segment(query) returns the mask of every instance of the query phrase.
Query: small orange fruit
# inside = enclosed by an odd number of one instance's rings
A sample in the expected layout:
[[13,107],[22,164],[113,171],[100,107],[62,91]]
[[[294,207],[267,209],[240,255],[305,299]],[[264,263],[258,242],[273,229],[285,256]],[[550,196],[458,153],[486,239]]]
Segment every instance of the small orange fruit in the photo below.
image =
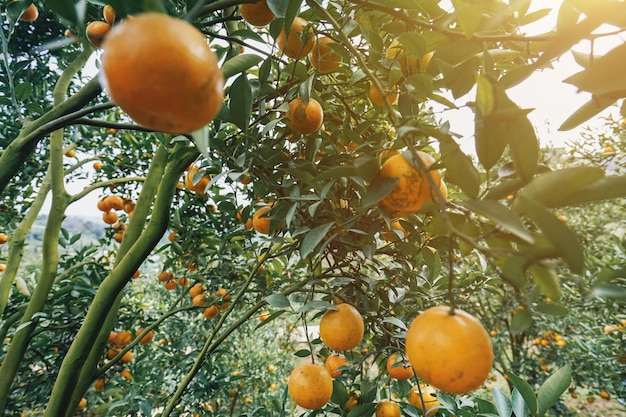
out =
[[72,158],[76,156],[76,151],[73,149],[71,149],[65,152],[65,156]]
[[370,84],[370,87],[368,92],[371,102],[376,105],[381,107],[385,107],[385,101],[387,101],[391,104],[393,104],[397,101],[398,97],[398,91],[396,86],[392,87],[391,91],[386,92],[385,98],[383,98],[374,84]]
[[97,379],[94,383],[94,389],[99,392],[104,390],[105,386],[105,380],[103,379]]
[[395,379],[400,380],[405,380],[409,379],[413,377],[414,373],[413,369],[406,359],[404,358],[400,352],[395,352],[389,356],[386,362],[386,368],[390,376]]
[[189,290],[189,295],[193,298],[194,298],[198,295],[203,294],[206,290],[203,284],[201,283],[195,283]]
[[166,282],[172,280],[174,276],[173,272],[169,271],[163,271],[158,274],[158,280],[161,282]]
[[[39,11],[37,7],[36,7],[34,3],[32,3],[27,7],[21,15],[20,14],[19,20],[29,22],[31,22],[36,21],[39,15]],[[16,1],[18,0],[13,0]]]
[[349,363],[344,355],[333,354],[328,357],[325,362],[325,366],[329,373],[332,378],[336,378],[342,374],[344,370],[337,370],[340,368],[349,366]]
[[436,306],[425,310],[414,319],[407,332],[405,346],[407,356],[416,374],[421,377],[424,381],[445,392],[453,394],[461,394],[479,388],[488,377],[492,369],[493,359],[493,351],[489,335],[480,322],[474,317],[462,310],[456,308],[453,315],[449,307],[443,306]]
[[114,347],[112,347],[107,350],[107,358],[112,359],[116,357],[120,352],[121,351],[120,348]]
[[79,402],[77,406],[77,409],[81,410],[86,408],[87,406],[87,399],[83,397]]
[[429,416],[436,414],[439,408],[440,404],[436,396],[436,391],[433,387],[420,384],[419,389],[417,385],[412,388],[409,393],[409,403],[422,410],[422,415]]
[[255,211],[252,219],[252,223],[253,227],[258,233],[265,234],[270,234],[270,229],[271,221],[268,216],[272,206],[264,206]]
[[4,233],[0,233],[0,244],[4,244],[8,242],[8,235]]
[[600,392],[599,395],[602,399],[608,400],[610,399],[610,395],[605,391],[604,390]]
[[88,24],[86,28],[86,35],[89,41],[94,47],[99,48],[101,47],[104,40],[107,35],[111,30],[111,25],[105,22],[101,21],[93,21]]
[[218,66],[217,56],[209,46],[203,33],[187,22],[161,13],[147,12],[115,25],[105,39],[101,61],[101,75],[104,87],[113,102],[137,122],[154,130],[171,133],[187,133],[200,129],[215,118],[222,107],[224,81],[222,72]]
[[[151,343],[154,337],[154,331],[152,330],[150,330],[140,339],[139,344],[146,344]],[[137,334],[141,334],[144,330],[145,329],[141,328],[137,331]]]
[[264,312],[259,316],[259,320],[262,322],[266,321],[270,316],[270,313],[266,312]]
[[307,104],[299,97],[290,102],[286,117],[288,120],[287,124],[289,128],[298,133],[303,134],[310,134],[315,132],[320,129],[323,123],[324,115],[323,110],[319,102],[311,97]]
[[164,283],[164,286],[166,290],[173,290],[175,289],[177,285],[175,280],[169,280]]
[[288,382],[288,392],[293,401],[298,405],[307,409],[318,409],[325,405],[330,399],[332,394],[332,379],[325,367],[317,364],[307,363],[302,363],[292,370]]
[[205,171],[204,169],[201,169],[194,165],[192,165],[185,175],[185,184],[188,189],[198,194],[205,194],[207,187],[211,180],[211,176],[207,174],[202,176],[199,179],[195,177],[197,173],[201,173]]
[[343,303],[336,306],[338,310],[327,310],[323,315],[320,321],[319,330],[322,341],[331,349],[340,351],[344,351],[352,349],[358,345],[362,339],[364,334],[364,324],[363,319],[358,310],[348,303]]
[[[396,154],[388,159],[384,162],[379,173],[379,178],[392,179],[397,179],[397,183],[390,193],[385,196],[377,205],[391,216],[398,217],[406,216],[415,213],[420,210],[425,203],[433,198],[432,189],[426,175],[430,175],[435,184],[439,187],[441,180],[441,173],[437,170],[431,170],[427,172],[418,168],[412,164],[401,154]],[[427,168],[434,164],[435,160],[429,155],[420,151],[416,151],[423,164]]]
[[206,302],[206,297],[204,292],[193,297],[192,302],[193,305],[196,306],[200,306],[205,304]]
[[104,6],[103,11],[103,17],[105,22],[111,26],[114,24],[116,15],[115,11],[112,6],[108,4]]
[[107,343],[112,344],[114,343],[117,333],[113,331],[111,331],[108,337],[107,342]]
[[103,165],[104,164],[100,161],[96,161],[95,163],[94,161],[93,167],[96,171],[100,171],[102,169]]
[[124,354],[120,359],[120,360],[122,363],[126,363],[130,362],[133,358],[133,355],[131,351],[128,351],[124,353]]
[[313,29],[309,26],[309,22],[304,19],[296,16],[293,21],[288,36],[283,26],[276,40],[279,50],[292,59],[299,59],[305,56],[313,49],[315,36]]
[[320,38],[316,39],[312,49],[308,54],[310,62],[313,68],[317,69],[320,73],[325,74],[335,71],[339,66],[342,60],[341,56],[337,54],[331,45],[339,45],[334,40],[325,36]]
[[112,209],[118,210],[122,210],[124,207],[124,200],[119,196],[113,195],[111,195],[104,198],[104,199],[107,205]]
[[346,413],[349,413],[352,409],[358,405],[359,405],[359,400],[360,396],[359,396],[358,392],[351,392],[348,397],[348,399],[344,405],[343,408]]
[[124,369],[120,371],[119,375],[120,377],[129,381],[131,378],[131,374],[129,370],[128,369]]
[[112,211],[108,211],[103,214],[103,219],[104,223],[111,225],[115,224],[119,219],[119,217],[115,212],[111,210]]
[[0,263],[0,272],[2,272],[6,270],[6,264],[2,263]]
[[217,314],[218,316],[220,310],[219,309],[216,305],[211,305],[204,310],[203,314],[205,318],[210,319],[217,317]]
[[402,415],[399,408],[399,404],[396,402],[388,399],[384,399],[377,403],[375,417],[401,417]]
[[131,334],[128,330],[121,330],[121,331],[117,333],[114,339],[113,344],[119,347],[122,347],[128,345],[132,339],[132,335]]
[[259,0],[254,3],[245,3],[238,6],[242,18],[248,23],[257,27],[263,27],[269,24],[275,19],[275,15],[267,5],[267,0]]

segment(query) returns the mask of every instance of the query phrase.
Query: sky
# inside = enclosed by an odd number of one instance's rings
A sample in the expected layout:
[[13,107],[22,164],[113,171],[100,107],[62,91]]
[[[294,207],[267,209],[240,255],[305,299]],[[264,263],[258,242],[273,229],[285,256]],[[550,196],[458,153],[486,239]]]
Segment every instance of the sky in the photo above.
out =
[[[586,126],[600,125],[601,121],[597,116],[594,122],[587,123],[576,129],[559,133],[558,128],[574,111],[591,98],[588,93],[578,93],[575,87],[562,82],[565,78],[583,69],[575,63],[571,53],[567,53],[553,64],[553,68],[537,71],[521,84],[506,91],[509,97],[522,108],[534,110],[528,116],[535,127],[538,137],[543,145],[563,146],[566,142],[574,140]],[[468,108],[458,110],[448,110],[440,114],[441,119],[449,121],[453,132],[460,135],[460,144],[464,151],[473,153],[474,115]],[[543,7],[555,7],[550,15],[533,24],[523,28],[526,34],[531,35],[544,33],[555,26],[557,7],[562,1],[550,0],[536,0],[532,3],[531,10]],[[89,214],[95,216],[101,216],[94,208],[100,192],[95,192],[69,207],[68,214]],[[614,37],[594,44],[594,52],[601,55],[625,40],[619,37]],[[69,193],[79,192],[83,187],[83,183],[67,184]],[[573,48],[579,51],[589,51],[589,42],[583,42]],[[600,115],[606,115],[610,112],[617,113],[616,109],[609,109]],[[44,212],[48,210],[49,204],[45,204]],[[473,92],[469,94],[467,100],[471,100]],[[445,7],[445,1],[441,1],[442,7]]]

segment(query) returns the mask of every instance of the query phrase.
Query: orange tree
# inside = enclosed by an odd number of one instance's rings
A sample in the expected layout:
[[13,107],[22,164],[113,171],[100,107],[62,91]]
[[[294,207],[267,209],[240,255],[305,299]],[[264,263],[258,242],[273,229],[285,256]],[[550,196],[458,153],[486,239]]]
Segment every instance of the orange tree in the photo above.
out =
[[[80,8],[73,1],[57,0],[38,5],[41,17],[31,23],[19,20],[29,1],[11,2],[3,10],[3,126],[0,183],[3,225],[9,238],[1,250],[0,308],[3,340],[0,387],[0,410],[11,413],[45,409],[45,416],[69,416],[84,409],[112,414],[283,414],[297,404],[341,415],[372,415],[386,398],[400,405],[380,408],[411,415],[544,414],[570,384],[573,364],[565,363],[549,377],[527,372],[518,352],[531,352],[532,321],[565,312],[564,295],[577,284],[586,292],[623,300],[624,285],[617,273],[600,282],[578,278],[588,273],[582,241],[554,210],[624,197],[626,180],[621,172],[606,172],[600,160],[562,166],[540,158],[539,140],[527,114],[507,96],[507,89],[524,82],[582,40],[594,41],[623,31],[624,3],[615,0],[562,2],[554,29],[544,34],[527,36],[523,26],[544,18],[550,10],[529,10],[530,2],[474,2],[459,0],[444,8],[436,1],[200,1],[111,2],[105,12],[97,1]],[[287,382],[292,363],[271,364],[282,377],[269,383],[249,369],[235,375],[237,358],[254,368],[245,347],[253,339],[289,337],[277,323],[286,318],[298,335],[295,357],[318,364],[335,351],[326,345],[323,315],[338,311],[341,303],[352,305],[363,320],[363,337],[345,347],[347,365],[320,398],[303,372]],[[623,45],[600,56],[577,57],[583,68],[567,80],[592,97],[560,127],[569,130],[624,99]],[[103,212],[104,237],[86,244],[62,222],[69,208],[91,192],[114,197],[93,205]],[[469,108],[475,113],[474,152],[465,154],[454,126],[432,111],[433,106],[444,109]],[[390,380],[385,371],[388,356],[405,351],[405,337],[418,334],[406,354],[417,370],[412,380]],[[51,203],[39,251],[29,265],[23,257],[27,237],[49,194]],[[483,342],[486,328],[495,346],[495,367],[509,382],[488,396],[478,389],[489,375],[492,345]],[[437,304],[450,309],[437,328],[412,328],[413,319]],[[43,23],[50,28],[48,39],[34,48],[16,48],[28,44]],[[458,340],[465,317],[478,336]],[[508,346],[499,342],[498,318],[508,325]],[[340,320],[329,333],[348,334],[355,329]],[[70,194],[68,183],[85,183],[83,190]],[[101,73],[85,70],[94,58]],[[595,29],[607,24],[615,30],[598,34]],[[29,68],[30,53],[41,57]],[[459,359],[466,354],[482,366]],[[432,355],[423,362],[416,351]]]

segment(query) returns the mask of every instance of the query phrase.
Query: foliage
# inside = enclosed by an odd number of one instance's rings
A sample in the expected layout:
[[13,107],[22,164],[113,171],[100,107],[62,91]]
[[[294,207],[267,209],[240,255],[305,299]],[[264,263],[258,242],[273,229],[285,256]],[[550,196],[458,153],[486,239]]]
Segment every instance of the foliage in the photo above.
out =
[[[615,36],[595,30],[607,24],[623,32],[624,2],[562,1],[554,31],[532,36],[524,33],[525,26],[548,16],[550,9],[531,10],[531,1],[452,2],[353,0],[328,2],[267,0],[276,18],[266,28],[253,27],[241,20],[236,1],[111,1],[118,21],[146,10],[160,11],[189,20],[211,40],[226,81],[224,105],[217,119],[199,131],[174,136],[137,125],[109,100],[90,68],[100,57],[83,33],[87,22],[101,19],[103,3],[57,0],[39,4],[41,19],[31,23],[17,21],[27,2],[10,3],[3,9],[0,138],[0,225],[11,240],[0,248],[0,322],[1,350],[0,410],[11,415],[45,410],[46,417],[74,415],[83,396],[89,405],[80,413],[112,415],[279,415],[307,413],[294,405],[286,391],[288,372],[301,360],[321,362],[332,353],[319,338],[318,324],[323,313],[342,301],[354,305],[364,319],[366,336],[357,348],[345,352],[349,365],[334,381],[331,402],[311,414],[370,416],[381,399],[395,398],[407,416],[422,413],[406,397],[419,380],[394,381],[384,371],[387,356],[403,349],[408,326],[420,310],[444,304],[470,312],[490,333],[495,355],[493,383],[465,395],[438,393],[439,415],[539,415],[568,412],[560,399],[565,390],[624,398],[623,367],[624,319],[624,228],[619,221],[626,193],[624,124],[608,119],[606,132],[588,132],[564,150],[543,149],[527,114],[506,93],[582,41]],[[597,115],[604,108],[624,102],[623,45],[599,57],[575,55],[583,69],[566,80],[593,97],[560,127],[568,130]],[[393,220],[379,204],[398,182],[379,175],[381,165],[395,152],[402,152],[418,171],[432,198],[417,212]],[[275,39],[298,15],[308,21],[317,36],[328,36],[337,42],[329,47],[343,59],[336,70],[321,74],[305,58],[293,61],[280,52]],[[71,205],[91,192],[122,197],[114,225],[102,224],[103,237],[87,242],[62,221]],[[285,115],[296,97],[321,103],[323,128],[304,136],[289,129]],[[475,112],[474,151],[466,151],[443,111],[464,107]],[[52,197],[36,265],[22,259],[27,238],[48,194]],[[193,163],[212,176],[204,194],[185,187],[185,170]],[[417,157],[418,150],[432,155],[448,187],[447,197]],[[269,234],[245,225],[261,207],[269,207]],[[382,96],[398,87],[398,103],[373,104],[368,97],[372,84]],[[108,339],[111,331],[130,330],[134,339],[117,347]],[[156,332],[153,342],[141,344],[140,327]],[[205,288],[198,299],[188,294],[197,283]],[[83,191],[67,192],[72,183],[85,184]],[[163,271],[173,274],[163,282],[158,278]]]

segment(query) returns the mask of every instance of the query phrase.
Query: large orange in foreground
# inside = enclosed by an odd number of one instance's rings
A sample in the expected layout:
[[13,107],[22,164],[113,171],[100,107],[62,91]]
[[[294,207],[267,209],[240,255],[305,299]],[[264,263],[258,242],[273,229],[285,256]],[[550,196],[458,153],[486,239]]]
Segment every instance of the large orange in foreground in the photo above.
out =
[[330,400],[332,393],[332,378],[324,366],[310,363],[303,363],[294,368],[290,375],[288,382],[288,391],[290,396],[295,403],[301,407],[308,409],[318,409],[324,406]]
[[322,316],[319,327],[320,336],[323,342],[331,349],[340,351],[344,351],[352,349],[358,345],[364,336],[364,323],[362,317],[356,308],[346,303],[343,303],[336,306],[338,310],[327,310]]
[[[392,156],[383,163],[379,175],[380,178],[395,178],[399,180],[393,190],[388,194],[378,203],[379,207],[392,217],[403,217],[418,212],[425,203],[433,198],[434,193],[426,175],[430,175],[438,188],[441,182],[441,173],[437,170],[432,170],[426,171],[418,168],[405,159],[403,155],[399,153]],[[434,164],[435,160],[429,155],[421,151],[417,151],[417,153],[426,168]]]
[[276,39],[277,47],[287,56],[293,59],[299,59],[307,55],[313,48],[315,40],[315,33],[307,20],[296,16],[293,21],[288,34],[286,32],[284,26]]
[[480,322],[468,313],[459,309],[454,309],[454,314],[450,314],[450,308],[445,306],[436,306],[428,309],[416,317],[410,326],[406,336],[405,348],[407,356],[416,374],[427,383],[445,392],[453,394],[463,394],[480,387],[487,378],[492,369],[493,359],[493,351],[489,335]]
[[218,66],[217,56],[208,45],[203,34],[192,25],[182,20],[163,14],[150,12],[138,15],[114,26],[107,35],[103,45],[101,80],[112,101],[138,123],[154,130],[172,133],[187,133],[201,128],[213,120],[222,107],[224,82],[222,73]]

